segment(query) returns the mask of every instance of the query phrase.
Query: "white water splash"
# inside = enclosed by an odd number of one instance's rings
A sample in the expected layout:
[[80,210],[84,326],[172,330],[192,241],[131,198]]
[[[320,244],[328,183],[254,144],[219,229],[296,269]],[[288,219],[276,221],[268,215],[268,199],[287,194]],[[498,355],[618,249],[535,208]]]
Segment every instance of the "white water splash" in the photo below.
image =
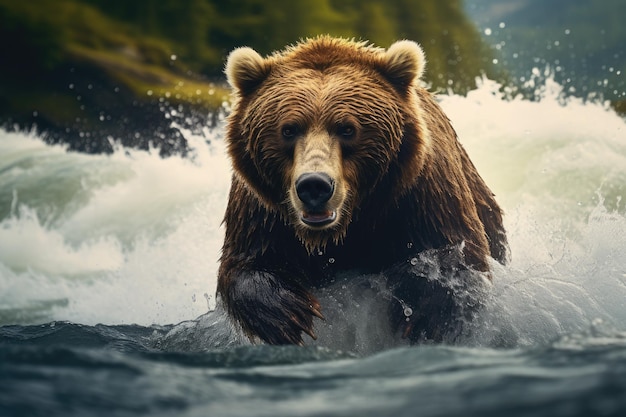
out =
[[520,99],[504,100],[499,85],[488,80],[466,97],[442,96],[442,105],[452,120],[463,143],[475,164],[505,210],[505,221],[512,253],[512,262],[505,267],[494,265],[494,297],[484,318],[482,338],[486,343],[498,343],[497,338],[514,339],[516,344],[531,345],[574,332],[583,332],[600,323],[611,328],[623,330],[626,316],[626,211],[621,199],[626,195],[626,122],[604,104],[563,97],[561,87],[549,78],[541,88],[538,102]]
[[229,186],[230,170],[221,140],[208,145],[202,137],[187,137],[197,148],[193,159],[176,158],[162,159],[154,152],[119,149],[111,156],[68,153],[60,146],[51,146],[31,135],[0,132],[0,193],[12,195],[6,217],[0,221],[0,320],[3,310],[8,312],[4,325],[16,318],[29,323],[30,315],[20,313],[20,309],[29,310],[36,306],[53,307],[51,311],[33,315],[36,320],[70,320],[86,324],[105,323],[172,323],[205,313],[214,294],[217,263],[223,235],[220,227]]

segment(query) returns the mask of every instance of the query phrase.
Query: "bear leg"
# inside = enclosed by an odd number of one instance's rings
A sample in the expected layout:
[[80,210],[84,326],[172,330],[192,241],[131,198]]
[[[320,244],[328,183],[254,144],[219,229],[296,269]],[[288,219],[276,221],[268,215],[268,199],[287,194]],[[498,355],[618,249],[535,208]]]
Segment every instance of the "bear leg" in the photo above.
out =
[[434,342],[455,342],[463,335],[468,335],[488,295],[490,284],[484,273],[469,268],[463,260],[462,247],[456,246],[424,251],[416,256],[394,266],[387,272],[390,288],[393,294],[390,309],[390,317],[395,330],[413,343]]
[[289,344],[303,345],[302,331],[314,339],[316,338],[313,328],[313,317],[323,318],[320,309],[320,304],[314,296],[300,285],[290,280],[279,277],[274,273],[266,271],[241,270],[231,277],[226,293],[221,295],[225,300],[230,315],[239,323],[246,334],[253,340],[256,336],[267,343],[276,345]]

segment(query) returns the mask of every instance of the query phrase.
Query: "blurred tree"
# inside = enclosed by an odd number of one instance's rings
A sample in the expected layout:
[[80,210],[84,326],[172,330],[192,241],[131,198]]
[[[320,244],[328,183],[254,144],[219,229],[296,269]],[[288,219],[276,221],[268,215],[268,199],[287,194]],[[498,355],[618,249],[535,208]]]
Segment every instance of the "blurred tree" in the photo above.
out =
[[60,21],[48,18],[42,14],[36,4],[28,2],[11,2],[7,0],[0,0],[0,55],[3,61],[1,66],[2,71],[18,75],[33,75],[53,68],[63,60],[63,49],[68,40],[68,31],[62,26]]
[[[220,106],[226,90],[216,94],[216,85],[208,85],[207,77],[223,80],[223,67],[226,56],[235,47],[247,45],[265,55],[307,37],[323,34],[367,40],[381,47],[387,47],[396,40],[406,38],[421,42],[428,58],[426,80],[437,90],[451,88],[460,94],[474,86],[475,78],[484,71],[492,75],[489,53],[476,30],[461,10],[461,0],[276,0],[84,0],[0,0],[0,53],[4,60],[0,68],[0,123],[18,124],[29,127],[33,123],[57,128],[66,137],[66,129],[100,130],[101,139],[113,134],[114,123],[103,127],[101,120],[104,113],[118,113],[122,122],[139,104],[151,105],[157,97],[165,101],[197,105]],[[103,149],[100,145],[87,144],[80,149]],[[156,104],[153,108],[158,117],[160,107]],[[79,87],[86,87],[86,92],[78,92]],[[147,114],[144,106],[138,114]]]
[[385,6],[382,2],[376,1],[367,1],[362,3],[357,16],[356,27],[356,32],[362,36],[368,39],[376,40],[376,43],[382,46],[388,46],[398,39],[398,34],[394,24],[394,20],[390,14],[390,8]]
[[[477,30],[464,14],[460,0],[441,1],[437,0],[277,0],[270,2],[263,0],[138,0],[130,2],[126,0],[58,0],[56,8],[82,4],[94,6],[103,14],[127,24],[129,34],[135,33],[139,37],[152,37],[168,40],[173,53],[194,70],[212,76],[221,75],[224,57],[236,46],[248,45],[266,54],[306,37],[324,34],[368,40],[384,48],[400,38],[414,39],[422,44],[428,56],[427,78],[435,88],[453,88],[461,93],[474,85],[474,78],[484,71],[493,76],[490,52],[484,45]],[[105,30],[105,26],[91,27],[101,20],[85,7],[75,7],[75,16],[71,26],[84,22],[82,30],[86,33]],[[150,62],[165,64],[170,55],[149,49],[149,42],[135,47]],[[43,11],[54,7],[52,3],[41,0],[30,0],[29,4]],[[103,37],[83,35],[83,42],[101,42]],[[55,31],[43,27],[42,31],[51,34]],[[76,12],[82,14],[83,18],[77,18]]]

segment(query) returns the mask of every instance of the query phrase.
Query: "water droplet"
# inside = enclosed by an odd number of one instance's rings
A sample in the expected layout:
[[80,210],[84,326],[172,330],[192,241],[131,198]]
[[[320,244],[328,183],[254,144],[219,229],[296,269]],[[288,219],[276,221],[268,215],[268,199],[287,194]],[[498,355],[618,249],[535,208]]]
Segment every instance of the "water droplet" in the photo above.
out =
[[403,312],[403,313],[406,317],[410,317],[413,313],[413,311],[410,307],[406,306],[408,307],[404,307]]
[[484,28],[484,33],[486,36],[490,36],[492,34],[492,30],[490,28],[486,28],[485,30]]
[[147,93],[148,96],[152,96],[153,95],[153,91],[152,90],[148,90]]
[[504,29],[506,25],[505,22],[500,22],[499,24],[499,28],[503,29],[503,27]]
[[328,259],[328,261],[330,264],[334,264],[335,262],[335,258],[332,258],[332,257]]
[[409,249],[413,247],[413,243],[412,242],[408,242],[407,244],[407,248],[409,248]]
[[416,265],[418,264],[418,259],[416,258],[412,258],[410,261],[411,265],[415,266]]
[[322,256],[323,254],[323,252],[322,251],[318,251],[318,256]]
[[177,57],[175,54],[172,54],[170,57],[171,60],[174,61],[178,58]]

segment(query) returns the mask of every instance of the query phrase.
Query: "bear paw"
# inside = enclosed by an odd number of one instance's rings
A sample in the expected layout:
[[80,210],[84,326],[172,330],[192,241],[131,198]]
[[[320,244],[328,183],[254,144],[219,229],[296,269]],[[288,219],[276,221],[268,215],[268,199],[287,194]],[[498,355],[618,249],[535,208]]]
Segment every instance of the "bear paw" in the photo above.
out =
[[324,318],[320,310],[320,305],[313,295],[297,284],[278,278],[271,273],[263,271],[247,271],[244,276],[240,275],[230,290],[229,310],[241,325],[245,333],[252,338],[257,337],[267,343],[277,345],[290,344],[303,345],[302,333],[308,334],[311,338],[317,339],[313,329],[313,317]]

